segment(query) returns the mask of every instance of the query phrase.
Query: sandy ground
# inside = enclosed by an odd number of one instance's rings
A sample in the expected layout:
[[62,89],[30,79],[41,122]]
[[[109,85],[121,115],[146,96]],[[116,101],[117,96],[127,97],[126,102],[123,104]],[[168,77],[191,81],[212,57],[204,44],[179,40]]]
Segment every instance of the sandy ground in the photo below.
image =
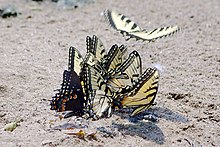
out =
[[[128,0],[118,1],[114,0],[104,1],[99,0],[95,3],[74,9],[63,10],[57,8],[55,3],[51,3],[49,0],[39,4],[39,3],[23,0],[0,0],[0,6],[10,3],[15,5],[22,14],[18,18],[0,19],[0,126],[0,147],[19,146],[99,146],[184,146],[220,146],[220,30],[220,0],[187,0],[183,1],[171,0],[164,1],[156,0]],[[129,52],[135,49],[141,54],[144,68],[154,65],[161,67],[159,92],[156,99],[157,105],[148,111],[158,116],[159,122],[141,121],[135,123],[128,121],[128,114],[124,112],[115,112],[111,118],[104,118],[97,121],[89,121],[74,117],[64,120],[59,120],[54,111],[50,110],[49,101],[54,94],[53,90],[59,88],[61,83],[63,70],[67,68],[68,48],[74,46],[79,49],[81,53],[85,56],[85,37],[94,35],[99,35],[107,50],[115,43],[128,45]],[[182,31],[171,37],[165,38],[149,44],[132,40],[126,41],[119,33],[108,27],[100,13],[106,9],[111,9],[122,13],[128,16],[143,28],[149,29],[176,24],[182,27]],[[71,132],[76,132],[81,129],[88,133],[96,133],[97,140],[83,140],[71,135],[64,134],[67,128],[75,128]],[[23,119],[19,126],[12,132],[3,131],[3,127],[8,123],[15,121],[17,119]],[[51,120],[57,121],[51,124]]]

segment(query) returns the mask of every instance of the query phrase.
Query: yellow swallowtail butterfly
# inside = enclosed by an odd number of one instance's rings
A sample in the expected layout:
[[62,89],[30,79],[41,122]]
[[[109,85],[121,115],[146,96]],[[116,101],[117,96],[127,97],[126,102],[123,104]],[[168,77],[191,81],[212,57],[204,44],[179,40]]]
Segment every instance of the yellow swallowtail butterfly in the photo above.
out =
[[114,11],[109,10],[105,10],[104,13],[105,20],[106,20],[111,27],[118,31],[123,35],[125,35],[128,37],[127,40],[131,39],[129,38],[134,38],[137,40],[141,40],[149,42],[157,39],[160,38],[173,34],[179,30],[181,29],[177,26],[170,26],[158,28],[148,31],[144,29],[141,29],[136,23],[132,21],[127,17],[122,14],[118,13]]

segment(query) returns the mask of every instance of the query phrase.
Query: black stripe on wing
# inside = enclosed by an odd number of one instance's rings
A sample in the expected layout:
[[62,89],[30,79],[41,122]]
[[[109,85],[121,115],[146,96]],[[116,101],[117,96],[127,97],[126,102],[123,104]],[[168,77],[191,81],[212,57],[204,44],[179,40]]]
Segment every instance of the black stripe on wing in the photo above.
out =
[[126,108],[130,107],[135,109],[134,110],[131,115],[133,116],[145,110],[150,108],[153,104],[154,106],[154,102],[158,89],[158,84],[159,74],[157,69],[155,68],[148,68],[138,79],[132,86],[125,88],[123,92],[121,103],[122,107]]
[[85,82],[86,103],[86,109],[90,116],[91,117],[96,118],[94,119],[104,116],[105,113],[107,113],[107,116],[110,116],[111,110],[111,100],[109,97],[110,93],[111,93],[106,84],[105,81],[102,76],[102,71],[98,70],[101,68],[95,68],[91,66],[87,65],[84,68],[84,74],[83,78]]
[[80,75],[82,68],[83,62],[83,58],[79,51],[74,47],[70,47],[69,50],[69,54],[68,69],[70,71],[75,71],[78,76]]
[[133,32],[140,31],[141,29],[138,25],[127,17],[121,14],[114,11],[109,10],[105,10],[104,12],[104,16],[106,21],[111,27],[120,32]]

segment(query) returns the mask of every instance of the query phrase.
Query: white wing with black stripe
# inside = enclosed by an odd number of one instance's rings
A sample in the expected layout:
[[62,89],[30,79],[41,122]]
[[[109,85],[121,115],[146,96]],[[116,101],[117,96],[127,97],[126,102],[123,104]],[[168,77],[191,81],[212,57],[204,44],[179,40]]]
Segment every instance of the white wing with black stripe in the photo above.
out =
[[134,38],[137,40],[141,40],[149,42],[152,41],[156,40],[156,39],[171,35],[181,29],[177,26],[170,26],[158,28],[148,31],[140,28],[136,23],[132,21],[127,17],[122,14],[110,10],[106,10],[105,12],[104,10],[104,15],[105,19],[110,26],[121,33],[122,35],[126,35],[128,37],[127,40],[131,39],[129,38]]
[[145,110],[150,108],[153,104],[154,106],[154,102],[158,89],[158,85],[159,73],[157,69],[155,68],[148,68],[138,79],[132,86],[129,86],[123,89],[122,94],[123,95],[121,101],[121,103],[122,107],[127,108],[134,108],[134,110],[131,115],[132,116],[133,116]]

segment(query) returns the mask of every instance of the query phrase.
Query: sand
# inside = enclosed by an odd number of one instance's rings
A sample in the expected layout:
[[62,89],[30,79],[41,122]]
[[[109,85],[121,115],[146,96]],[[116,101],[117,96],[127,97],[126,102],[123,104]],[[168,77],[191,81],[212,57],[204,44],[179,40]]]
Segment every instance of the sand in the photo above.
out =
[[[180,1],[172,0],[162,1],[156,0],[152,1],[146,0],[127,0],[119,1],[113,0],[105,1],[97,0],[95,4],[90,4],[74,9],[61,9],[48,0],[41,3],[24,0],[1,0],[0,6],[7,4],[14,4],[22,14],[17,17],[5,19],[0,18],[0,143],[0,147],[19,146],[53,146],[135,146],[220,146],[220,74],[220,4],[220,0],[190,0]],[[84,56],[86,50],[85,37],[94,35],[99,36],[107,50],[114,44],[123,44],[127,46],[129,52],[136,50],[141,54],[144,69],[155,65],[160,68],[159,90],[156,99],[157,105],[152,107],[148,112],[154,113],[158,118],[158,123],[145,120],[141,120],[135,123],[129,121],[129,112],[114,112],[111,118],[104,118],[97,121],[86,120],[74,117],[67,119],[60,120],[54,111],[50,110],[49,101],[54,94],[53,90],[59,88],[62,80],[62,71],[67,68],[68,48],[74,45]],[[106,24],[101,12],[106,9],[115,10],[128,16],[143,28],[150,30],[159,27],[173,25],[178,25],[183,29],[175,35],[149,43],[134,40],[126,41],[124,37]],[[81,139],[74,135],[68,135],[64,132],[77,132],[81,129],[88,134],[97,132],[96,139]],[[5,125],[18,119],[22,120],[13,132],[3,131]]]

